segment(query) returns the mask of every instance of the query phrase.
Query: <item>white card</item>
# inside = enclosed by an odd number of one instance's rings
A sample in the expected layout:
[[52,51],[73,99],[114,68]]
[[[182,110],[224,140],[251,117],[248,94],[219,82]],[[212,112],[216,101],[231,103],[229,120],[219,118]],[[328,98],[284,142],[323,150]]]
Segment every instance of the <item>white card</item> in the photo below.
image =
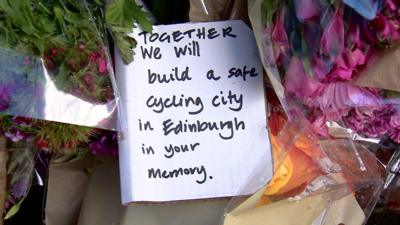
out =
[[154,202],[223,197],[250,194],[272,177],[272,161],[267,129],[262,67],[252,31],[242,21],[226,21],[222,22],[154,26],[152,35],[135,28],[132,35],[138,42],[133,63],[125,65],[117,54],[116,63],[117,77],[127,124],[120,145],[120,162],[122,197],[123,203],[142,201]]

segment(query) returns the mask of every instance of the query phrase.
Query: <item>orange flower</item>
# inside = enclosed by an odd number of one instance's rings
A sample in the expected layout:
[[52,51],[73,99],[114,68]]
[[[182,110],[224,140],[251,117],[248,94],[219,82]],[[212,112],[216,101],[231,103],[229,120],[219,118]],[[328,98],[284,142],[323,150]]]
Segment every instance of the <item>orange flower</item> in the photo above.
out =
[[[293,146],[287,154],[288,154],[284,161],[276,168],[274,176],[268,185],[263,198],[260,200],[259,205],[268,203],[268,197],[274,196],[275,197],[289,197],[301,193],[307,185],[323,173],[318,164],[313,160],[321,157],[322,154],[317,145],[313,143],[313,140],[303,134],[300,134]],[[275,136],[270,136],[273,153],[274,161],[277,162],[287,150],[282,149],[281,145]]]

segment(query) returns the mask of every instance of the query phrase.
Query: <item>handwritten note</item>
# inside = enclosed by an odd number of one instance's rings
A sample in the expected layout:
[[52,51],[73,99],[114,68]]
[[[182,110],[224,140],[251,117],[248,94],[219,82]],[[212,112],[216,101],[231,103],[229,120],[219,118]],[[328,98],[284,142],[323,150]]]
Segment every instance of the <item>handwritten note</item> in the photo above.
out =
[[263,83],[263,73],[252,31],[241,21],[220,22],[155,26],[152,34],[136,29],[132,35],[139,42],[135,50],[135,61],[129,65],[124,65],[121,59],[117,57],[116,66],[118,82],[124,107],[123,116],[126,120],[123,138],[120,142],[120,163],[122,194],[123,203],[138,201],[166,201],[233,196],[254,192],[257,185],[249,187],[245,185],[257,172],[261,174],[258,178],[270,178],[272,173],[272,165],[266,121],[266,116]]

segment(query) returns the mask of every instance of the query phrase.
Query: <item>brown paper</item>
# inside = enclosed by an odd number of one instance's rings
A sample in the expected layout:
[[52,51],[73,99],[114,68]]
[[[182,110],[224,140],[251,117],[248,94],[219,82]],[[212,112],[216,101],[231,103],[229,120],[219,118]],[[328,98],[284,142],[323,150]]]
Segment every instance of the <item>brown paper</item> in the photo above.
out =
[[233,20],[237,19],[245,21],[247,24],[249,20],[247,12],[247,0],[190,0],[190,10],[189,15],[190,21],[195,22],[217,21],[220,20]]
[[7,175],[6,171],[7,164],[8,154],[6,150],[6,141],[4,137],[0,137],[0,225],[3,225],[3,218],[4,206],[6,195]]
[[233,5],[230,11],[229,18],[231,20],[239,19],[242,20],[249,25],[250,23],[249,17],[248,15],[247,0],[235,0]]
[[345,197],[334,201],[333,204],[328,204],[333,196],[329,193],[325,193],[305,198],[299,201],[289,200],[283,200],[270,204],[257,207],[255,206],[261,197],[264,190],[261,190],[226,215],[224,225],[263,225],[267,224],[272,225],[290,225],[294,224],[299,225],[318,225],[323,223],[325,225],[336,225],[342,223],[348,225],[361,225],[365,219],[364,213],[358,204],[353,195],[348,195]]
[[220,225],[224,210],[228,200],[220,200],[201,202],[189,202],[169,203],[156,205],[152,204],[147,205],[121,206],[118,162],[115,160],[109,160],[95,168],[89,186],[81,211],[78,225]]
[[399,77],[400,73],[400,45],[399,45],[376,55],[370,64],[365,70],[361,72],[360,76],[355,82],[355,84],[366,87],[371,87],[384,89],[396,91],[400,91],[400,81]]
[[49,168],[49,175],[47,197],[45,211],[46,225],[76,225],[78,220],[82,201],[86,193],[87,186],[89,181],[89,175],[86,169],[92,167],[94,163],[93,158],[86,158],[84,159],[75,160],[63,163],[56,163],[52,162]]
[[234,0],[190,0],[190,6],[189,17],[190,21],[195,22],[199,22],[214,21],[223,20],[226,15],[224,15],[224,12],[230,10],[228,9],[232,6],[231,5]]

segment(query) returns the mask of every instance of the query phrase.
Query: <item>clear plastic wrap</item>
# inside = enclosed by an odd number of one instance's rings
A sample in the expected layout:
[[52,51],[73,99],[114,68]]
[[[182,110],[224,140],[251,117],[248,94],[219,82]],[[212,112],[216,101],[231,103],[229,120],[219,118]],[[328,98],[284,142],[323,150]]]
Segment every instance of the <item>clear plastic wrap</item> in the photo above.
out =
[[[364,145],[347,138],[334,138],[321,140],[314,131],[311,124],[305,119],[292,115],[293,120],[288,120],[279,113],[273,112],[269,116],[270,136],[273,150],[275,167],[274,178],[267,184],[259,183],[262,187],[259,192],[248,198],[238,197],[234,198],[227,209],[224,225],[242,224],[240,225],[285,224],[363,224],[372,211],[384,186],[386,174],[384,165]],[[249,183],[254,182],[254,178],[249,178]]]
[[[400,32],[396,27],[400,22],[396,12],[396,3],[389,1],[383,1],[379,5],[377,1],[365,0],[353,5],[348,1],[325,1],[315,2],[306,0],[302,1],[253,1],[252,10],[259,15],[252,17],[264,65],[272,84],[287,112],[289,103],[293,102],[302,109],[304,115],[312,124],[319,136],[329,137],[327,122],[336,122],[343,127],[351,129],[359,135],[365,138],[390,139],[397,143],[399,127],[397,121],[399,113],[399,93],[387,87],[386,83],[390,83],[389,75],[394,78],[397,74],[378,66],[385,63],[391,67],[396,61],[381,62],[385,55],[396,49]],[[358,79],[368,77],[371,70],[375,72],[375,80],[381,80],[380,84],[371,84],[367,87],[359,85]],[[381,75],[390,73],[387,77]]]
[[[0,6],[0,111],[1,167],[6,169],[6,179],[0,179],[0,201],[6,198],[4,213],[5,219],[11,218],[18,212],[32,185],[45,186],[49,155],[66,155],[68,159],[81,158],[90,153],[94,155],[117,155],[117,130],[123,118],[117,116],[120,104],[118,90],[116,86],[108,42],[103,1],[91,0],[23,0],[19,1],[1,1]],[[115,36],[122,37],[125,33],[121,31]],[[112,28],[118,24],[107,24]],[[2,213],[0,224],[4,218]]]
[[[90,1],[55,1],[43,3],[42,1],[25,0],[16,2],[5,2],[0,5],[0,12],[2,16],[0,20],[0,89],[0,114],[24,117],[113,130],[117,128],[116,121],[116,110],[119,103],[119,96],[116,86],[105,33],[99,20],[101,15],[96,15],[101,9],[101,4]],[[31,7],[28,11],[25,7]]]
[[[277,98],[270,102],[269,126],[271,131],[271,141],[274,155],[275,177],[252,197],[232,201],[225,217],[225,225],[242,224],[364,224],[371,213],[383,189],[395,180],[394,167],[398,167],[398,135],[399,95],[395,85],[389,81],[397,75],[381,66],[386,63],[392,67],[396,58],[385,56],[397,49],[396,44],[399,38],[397,4],[393,1],[350,1],[286,1],[252,0],[249,4],[249,13],[260,51],[261,57],[269,79]],[[390,149],[391,159],[385,162],[379,158],[379,152]],[[372,79],[369,71],[374,71],[376,77]],[[254,178],[249,178],[249,183],[255,182]]]

